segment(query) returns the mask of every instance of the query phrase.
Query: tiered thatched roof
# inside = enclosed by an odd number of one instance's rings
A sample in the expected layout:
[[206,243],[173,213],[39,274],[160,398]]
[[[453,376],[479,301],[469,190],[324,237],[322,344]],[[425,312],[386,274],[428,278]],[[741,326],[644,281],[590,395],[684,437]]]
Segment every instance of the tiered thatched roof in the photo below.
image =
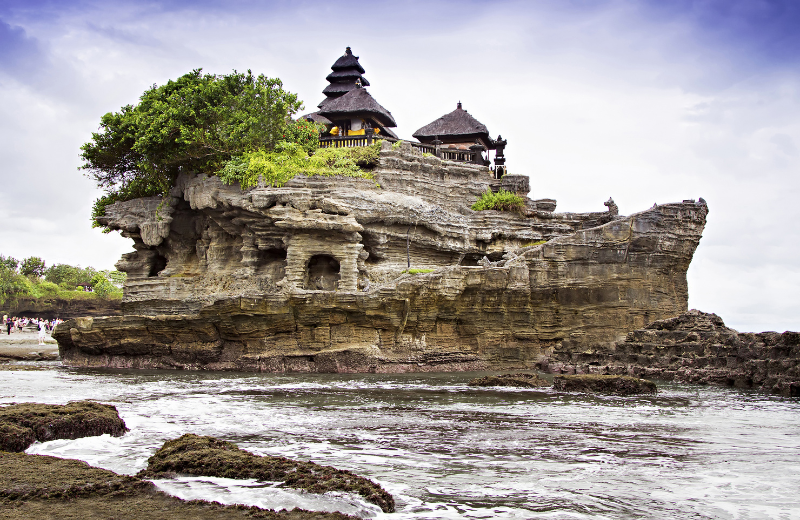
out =
[[326,118],[332,121],[343,118],[351,119],[356,118],[370,118],[374,120],[384,127],[397,127],[396,123],[391,113],[382,106],[363,88],[358,86],[341,96],[336,98],[329,98],[322,106],[321,110],[315,113]]
[[355,88],[358,81],[363,86],[369,86],[369,82],[363,76],[365,71],[358,61],[358,57],[353,55],[350,47],[347,47],[344,55],[339,58],[330,68],[334,71],[325,78],[330,83],[323,91],[326,97],[318,106],[321,108],[331,99],[340,97]]

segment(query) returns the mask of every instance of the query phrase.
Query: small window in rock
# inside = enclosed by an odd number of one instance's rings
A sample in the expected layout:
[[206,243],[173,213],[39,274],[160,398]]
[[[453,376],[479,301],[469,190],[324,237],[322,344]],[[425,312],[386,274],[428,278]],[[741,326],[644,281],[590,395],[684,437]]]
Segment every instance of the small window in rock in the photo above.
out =
[[309,260],[306,275],[306,288],[310,290],[318,290],[333,291],[337,289],[340,278],[340,264],[336,259],[328,255],[314,255]]
[[287,254],[285,249],[275,248],[264,250],[259,252],[259,263],[264,264],[268,264],[274,262],[280,262],[286,260]]
[[150,271],[148,277],[155,277],[166,268],[167,264],[167,259],[162,255],[158,254],[154,259],[151,265]]

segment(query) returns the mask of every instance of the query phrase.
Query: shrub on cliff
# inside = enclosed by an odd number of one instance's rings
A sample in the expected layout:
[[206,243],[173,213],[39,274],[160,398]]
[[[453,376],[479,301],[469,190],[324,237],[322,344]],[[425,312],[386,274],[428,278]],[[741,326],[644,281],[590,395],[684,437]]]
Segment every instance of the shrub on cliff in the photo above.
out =
[[272,150],[278,141],[298,138],[303,146],[313,147],[313,128],[292,121],[289,117],[303,106],[296,95],[285,91],[279,79],[236,72],[226,75],[203,74],[200,68],[162,86],[153,86],[142,95],[138,104],[125,106],[118,112],[102,116],[99,132],[93,133],[91,141],[82,146],[83,169],[108,193],[95,203],[93,217],[104,214],[104,206],[116,201],[167,193],[181,171],[215,172],[234,156],[258,149]]
[[489,189],[486,190],[476,202],[472,205],[471,209],[475,211],[493,210],[506,211],[521,212],[524,207],[524,199],[517,195],[501,188],[496,194]]
[[218,174],[222,181],[228,184],[238,183],[242,189],[256,186],[260,177],[264,179],[265,184],[276,187],[282,186],[297,174],[331,176],[338,176],[372,178],[372,173],[362,168],[374,165],[380,152],[380,141],[368,147],[346,148],[327,148],[317,149],[311,156],[301,144],[282,141],[278,143],[273,151],[259,150],[245,153],[228,161]]

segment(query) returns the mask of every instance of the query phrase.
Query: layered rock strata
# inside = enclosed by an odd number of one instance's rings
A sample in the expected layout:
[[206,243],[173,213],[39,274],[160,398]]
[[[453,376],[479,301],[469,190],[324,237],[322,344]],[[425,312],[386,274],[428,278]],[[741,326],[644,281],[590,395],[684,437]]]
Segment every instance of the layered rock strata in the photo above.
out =
[[713,383],[741,388],[753,388],[768,392],[790,396],[800,396],[800,332],[784,332],[740,333],[726,326],[718,315],[692,310],[679,316],[654,322],[643,328],[629,333],[624,340],[610,347],[599,346],[587,349],[556,349],[550,357],[541,363],[540,368],[553,372],[596,374],[627,374],[660,379],[703,384]]
[[[559,348],[573,350],[592,345],[608,345],[654,320],[678,315],[687,309],[686,271],[700,239],[708,209],[703,200],[666,204],[629,216],[617,215],[616,204],[596,213],[554,213],[555,201],[526,199],[524,212],[473,211],[469,208],[484,191],[501,187],[524,193],[528,184],[513,175],[494,181],[488,168],[421,156],[405,144],[396,150],[386,145],[371,179],[308,177],[300,175],[281,188],[259,187],[243,191],[206,175],[182,176],[168,199],[138,199],[109,206],[104,224],[133,239],[135,252],[125,255],[116,267],[128,273],[120,317],[80,318],[59,326],[55,331],[64,363],[73,366],[209,369],[262,371],[373,372],[432,371],[534,366]],[[408,266],[431,273],[404,273]]]

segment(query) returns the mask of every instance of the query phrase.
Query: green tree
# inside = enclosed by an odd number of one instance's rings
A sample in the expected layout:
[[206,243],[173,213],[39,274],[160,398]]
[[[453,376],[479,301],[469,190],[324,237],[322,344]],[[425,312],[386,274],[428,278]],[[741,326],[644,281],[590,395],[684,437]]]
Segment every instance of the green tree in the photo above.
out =
[[200,68],[162,86],[153,86],[144,93],[136,106],[129,105],[114,113],[109,113],[102,117],[99,132],[93,133],[91,141],[82,146],[83,169],[108,193],[94,204],[93,219],[103,215],[108,204],[121,200],[167,193],[180,172],[217,172],[233,155],[264,148],[270,150],[287,134],[287,130],[293,123],[289,117],[303,106],[295,94],[285,91],[279,79],[236,72],[226,75],[203,74]]
[[117,296],[121,296],[121,290],[112,283],[106,276],[104,272],[97,272],[91,281],[94,291],[99,297],[106,298]]
[[46,268],[45,263],[40,257],[28,257],[22,261],[20,268],[21,275],[29,276],[39,278],[43,276]]
[[82,268],[78,266],[73,266],[65,264],[57,264],[48,268],[45,273],[45,280],[56,284],[65,289],[73,289],[80,284],[88,284],[97,272],[93,267]]
[[0,262],[0,304],[4,303],[8,300],[27,293],[27,286],[25,277],[17,273],[14,269],[10,269],[5,263]]
[[11,271],[16,272],[19,265],[19,261],[12,257],[6,257],[0,254],[0,268],[5,268]]

